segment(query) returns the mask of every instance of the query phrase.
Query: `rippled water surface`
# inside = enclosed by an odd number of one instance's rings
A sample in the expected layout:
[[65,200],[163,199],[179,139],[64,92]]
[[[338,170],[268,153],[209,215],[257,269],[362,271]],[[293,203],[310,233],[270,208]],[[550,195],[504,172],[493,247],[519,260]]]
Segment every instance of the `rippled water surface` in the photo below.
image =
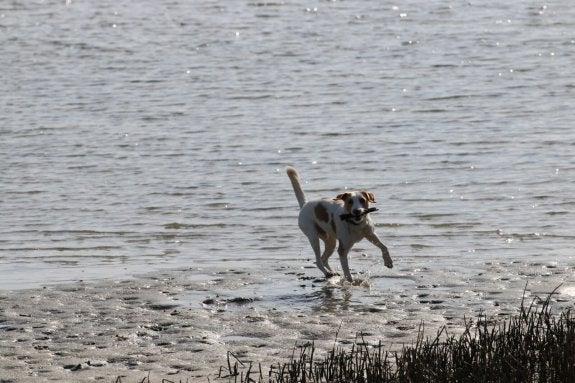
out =
[[352,253],[351,270],[381,277],[420,268],[454,270],[463,276],[491,262],[542,262],[560,267],[574,266],[575,148],[575,10],[570,1],[403,1],[394,3],[358,0],[336,1],[124,1],[37,0],[3,2],[0,6],[0,288],[19,288],[92,278],[119,278],[164,268],[210,269],[216,267],[277,274],[277,270],[292,270],[319,277],[309,245],[297,227],[297,203],[283,168],[290,163],[300,170],[308,196],[332,196],[346,188],[366,188],[375,193],[380,211],[374,214],[378,232],[389,248],[397,268],[389,272],[383,265],[377,250],[365,241]]

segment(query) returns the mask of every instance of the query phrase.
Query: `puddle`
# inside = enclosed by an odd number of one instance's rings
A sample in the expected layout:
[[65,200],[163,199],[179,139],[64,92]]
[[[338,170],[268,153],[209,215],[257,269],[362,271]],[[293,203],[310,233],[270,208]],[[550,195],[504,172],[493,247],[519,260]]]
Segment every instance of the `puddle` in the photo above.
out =
[[392,276],[382,276],[367,278],[357,285],[350,284],[340,277],[334,277],[329,279],[317,278],[311,278],[305,274],[301,273],[284,274],[265,277],[259,277],[233,270],[225,273],[220,272],[207,279],[201,284],[205,287],[201,290],[188,289],[177,296],[178,302],[185,307],[202,307],[209,310],[225,311],[234,308],[255,308],[263,310],[292,311],[308,310],[326,312],[352,311],[365,312],[378,312],[377,306],[384,306],[386,299],[391,294],[395,295],[414,288],[416,283],[413,277],[396,275]]

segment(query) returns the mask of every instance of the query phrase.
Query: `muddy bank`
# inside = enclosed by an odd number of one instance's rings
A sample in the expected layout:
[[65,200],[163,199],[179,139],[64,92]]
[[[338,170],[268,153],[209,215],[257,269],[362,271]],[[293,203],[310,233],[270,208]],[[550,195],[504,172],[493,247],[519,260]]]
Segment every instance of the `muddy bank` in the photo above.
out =
[[231,350],[243,363],[254,361],[265,365],[289,357],[295,345],[314,340],[318,349],[330,349],[335,342],[352,343],[361,332],[367,341],[381,341],[392,350],[412,341],[422,320],[431,336],[436,329],[446,324],[455,329],[462,325],[464,316],[470,317],[482,312],[489,316],[502,317],[517,312],[527,283],[527,299],[545,295],[556,287],[562,285],[552,301],[559,306],[572,306],[575,289],[573,266],[558,265],[553,262],[532,262],[512,261],[505,263],[486,263],[477,269],[413,268],[409,267],[375,275],[364,275],[365,281],[361,286],[347,286],[337,278],[327,281],[317,278],[315,269],[279,269],[265,276],[241,269],[202,270],[198,269],[177,270],[120,281],[105,281],[72,284],[19,291],[0,291],[0,377],[3,382],[58,381],[112,381],[118,376],[125,376],[124,381],[139,381],[150,373],[150,377],[199,381],[214,380],[220,366],[226,364],[226,353]]

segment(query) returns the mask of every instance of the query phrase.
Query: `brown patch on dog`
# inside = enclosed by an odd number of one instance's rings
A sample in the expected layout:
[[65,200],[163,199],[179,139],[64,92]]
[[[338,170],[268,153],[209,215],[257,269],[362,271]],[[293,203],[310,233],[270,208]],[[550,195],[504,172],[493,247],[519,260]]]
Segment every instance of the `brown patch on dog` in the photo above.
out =
[[369,208],[369,204],[368,200],[362,197],[362,198],[359,199],[359,201],[364,209],[365,209]]
[[344,202],[344,207],[346,211],[350,213],[351,211],[352,205],[346,202],[352,197],[352,193],[348,192],[345,193],[343,193],[336,196],[336,200],[340,200]]
[[352,196],[352,194],[348,192],[344,193],[342,193],[338,195],[337,195],[335,199],[337,199],[341,200],[345,202],[346,200]]
[[329,220],[329,215],[327,210],[323,204],[322,203],[318,203],[314,209],[314,214],[317,219],[323,222],[328,222]]
[[368,191],[362,191],[360,192],[366,200],[370,203],[376,203],[374,194]]

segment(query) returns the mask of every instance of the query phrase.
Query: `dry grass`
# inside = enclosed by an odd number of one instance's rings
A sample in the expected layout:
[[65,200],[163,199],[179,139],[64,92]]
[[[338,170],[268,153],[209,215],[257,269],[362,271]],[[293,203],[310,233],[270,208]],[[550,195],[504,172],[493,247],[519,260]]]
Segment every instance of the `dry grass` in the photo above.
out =
[[445,326],[433,337],[425,337],[423,324],[420,328],[415,345],[405,346],[401,352],[387,352],[381,343],[375,346],[368,345],[360,335],[350,349],[336,346],[322,358],[316,357],[313,343],[304,345],[295,350],[291,360],[276,364],[267,369],[252,364],[244,365],[229,352],[227,366],[221,368],[217,380],[238,383],[311,383],[428,382],[575,382],[575,319],[569,308],[558,315],[552,315],[550,305],[551,293],[546,300],[533,302],[527,307],[522,302],[520,314],[501,322],[491,321],[481,315],[475,320],[466,320],[464,333],[456,336],[449,334]]

